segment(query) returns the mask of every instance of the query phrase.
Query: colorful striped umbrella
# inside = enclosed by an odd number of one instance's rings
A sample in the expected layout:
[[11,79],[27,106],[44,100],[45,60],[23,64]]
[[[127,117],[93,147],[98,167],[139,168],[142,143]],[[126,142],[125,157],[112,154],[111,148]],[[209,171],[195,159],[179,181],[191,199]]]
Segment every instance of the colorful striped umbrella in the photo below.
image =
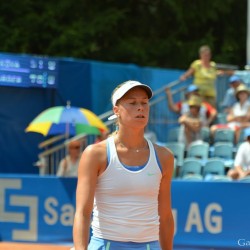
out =
[[49,108],[45,110],[34,119],[28,126],[25,130],[27,132],[34,132],[43,134],[45,136],[49,135],[53,135],[64,134],[74,136],[82,133],[87,134],[99,135],[103,131],[107,131],[108,129],[104,123],[91,111],[83,108],[76,107],[72,107],[69,105],[65,106],[58,106]]

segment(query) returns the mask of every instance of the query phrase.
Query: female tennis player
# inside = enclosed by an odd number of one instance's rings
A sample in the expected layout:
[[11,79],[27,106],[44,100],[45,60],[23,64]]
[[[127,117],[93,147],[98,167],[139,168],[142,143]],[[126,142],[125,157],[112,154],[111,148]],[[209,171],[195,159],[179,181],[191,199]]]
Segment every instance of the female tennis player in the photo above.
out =
[[[84,151],[81,158],[78,171],[78,179],[76,195],[76,209],[73,230],[74,246],[76,250],[120,250],[124,249],[151,250],[172,250],[174,225],[171,209],[171,181],[174,163],[174,156],[167,148],[159,146],[144,138],[144,130],[147,125],[149,117],[149,100],[152,96],[152,91],[150,87],[137,81],[128,81],[118,86],[113,92],[112,101],[114,114],[113,118],[117,119],[118,130],[105,140],[99,143],[88,146]],[[92,228],[92,234],[89,242],[90,224]]]

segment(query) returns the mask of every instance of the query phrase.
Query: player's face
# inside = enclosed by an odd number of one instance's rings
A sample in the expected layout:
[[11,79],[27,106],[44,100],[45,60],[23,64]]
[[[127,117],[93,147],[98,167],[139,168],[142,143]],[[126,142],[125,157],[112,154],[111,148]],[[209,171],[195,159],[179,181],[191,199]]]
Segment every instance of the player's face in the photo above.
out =
[[143,88],[139,87],[135,87],[126,93],[119,101],[117,107],[117,111],[120,117],[119,122],[121,123],[129,126],[144,127],[147,125],[149,114],[149,101],[148,96],[146,92]]

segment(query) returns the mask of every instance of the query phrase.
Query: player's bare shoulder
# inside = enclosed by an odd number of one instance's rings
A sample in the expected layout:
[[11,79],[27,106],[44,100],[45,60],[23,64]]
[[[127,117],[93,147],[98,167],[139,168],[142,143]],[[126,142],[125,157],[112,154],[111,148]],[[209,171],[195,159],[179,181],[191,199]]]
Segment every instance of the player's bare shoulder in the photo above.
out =
[[79,171],[80,173],[91,172],[96,172],[98,175],[104,171],[107,161],[107,145],[106,147],[107,142],[108,141],[104,140],[100,142],[95,144],[91,144],[86,147],[83,152],[81,158],[79,166]]
[[172,172],[174,167],[174,156],[171,150],[166,147],[155,144],[154,143],[154,147],[156,151],[160,162],[162,167],[163,171],[164,174],[169,173],[171,175]]
[[103,141],[96,143],[88,145],[83,152],[83,155],[93,158],[94,158],[98,157],[96,158],[100,159],[105,155],[106,155],[107,146],[107,142],[108,141],[104,140]]
[[157,153],[159,156],[160,157],[174,158],[174,156],[172,152],[169,148],[155,144],[153,144],[155,149],[157,152]]

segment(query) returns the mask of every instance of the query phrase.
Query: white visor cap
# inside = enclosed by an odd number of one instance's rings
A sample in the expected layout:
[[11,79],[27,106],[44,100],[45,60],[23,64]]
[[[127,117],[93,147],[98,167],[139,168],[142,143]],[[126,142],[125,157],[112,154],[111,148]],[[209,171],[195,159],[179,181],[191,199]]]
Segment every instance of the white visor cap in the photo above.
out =
[[[122,98],[129,90],[135,87],[140,87],[144,89],[147,93],[149,99],[152,97],[153,93],[151,88],[147,85],[141,83],[137,81],[134,81],[130,80],[126,82],[123,85],[115,91],[112,97],[112,105],[115,106],[118,100]],[[117,118],[116,114],[109,116],[108,119],[109,120],[117,119]]]
[[128,91],[135,87],[140,87],[144,89],[147,93],[149,99],[151,98],[153,94],[152,89],[148,86],[137,81],[134,81],[130,80],[126,82],[123,85],[115,91],[112,97],[112,105],[115,106],[118,100],[122,98]]

